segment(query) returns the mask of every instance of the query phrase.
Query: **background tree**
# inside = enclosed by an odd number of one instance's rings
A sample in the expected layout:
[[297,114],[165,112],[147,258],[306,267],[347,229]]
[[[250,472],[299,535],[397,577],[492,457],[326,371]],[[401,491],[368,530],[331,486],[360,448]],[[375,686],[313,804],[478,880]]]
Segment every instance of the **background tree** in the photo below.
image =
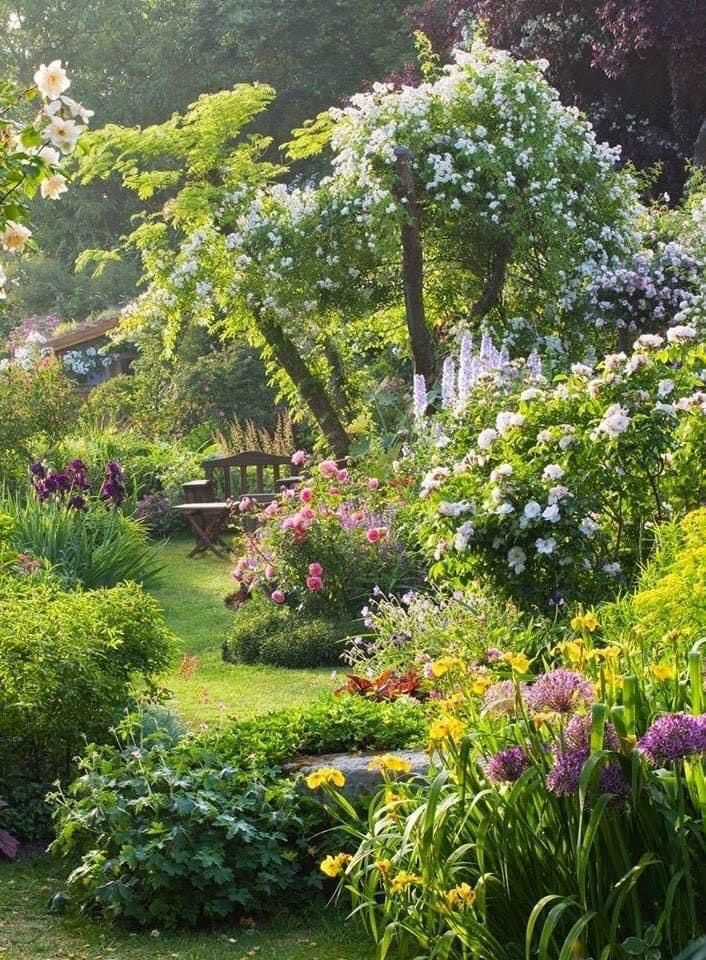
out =
[[658,186],[677,195],[683,186],[685,161],[691,159],[698,131],[706,116],[706,6],[698,0],[519,0],[511,4],[503,0],[431,0],[410,11],[412,23],[429,34],[436,50],[445,55],[458,43],[471,17],[479,17],[491,43],[523,57],[548,59],[550,80],[558,88],[564,102],[575,104],[587,112],[600,137],[623,147],[623,157],[645,168],[659,162],[663,169]]
[[[234,83],[258,81],[273,85],[281,94],[273,108],[259,119],[257,129],[279,143],[287,138],[292,128],[373,80],[380,79],[412,56],[411,27],[403,12],[410,4],[401,0],[304,0],[298,3],[280,0],[265,4],[255,0],[58,0],[49,6],[41,0],[0,0],[0,25],[6,25],[0,45],[0,76],[25,77],[33,63],[61,54],[70,66],[76,87],[95,110],[97,124],[147,125],[165,121],[173,112],[182,112],[200,94],[232,87]],[[141,209],[138,202],[109,179],[74,191],[60,219],[41,207],[32,211],[42,256],[25,261],[14,270],[23,292],[7,306],[17,321],[29,314],[57,313],[64,319],[83,319],[87,314],[124,303],[134,296],[140,273],[136,256],[108,264],[98,279],[73,274],[73,264],[80,251],[90,246],[111,247],[131,229],[130,218]],[[69,232],[65,227],[67,217],[73,225]]]

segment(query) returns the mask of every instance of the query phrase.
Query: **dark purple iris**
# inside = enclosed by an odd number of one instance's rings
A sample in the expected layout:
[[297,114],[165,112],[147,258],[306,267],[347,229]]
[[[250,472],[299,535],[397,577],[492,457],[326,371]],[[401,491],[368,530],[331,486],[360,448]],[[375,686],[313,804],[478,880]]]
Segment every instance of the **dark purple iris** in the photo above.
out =
[[125,476],[122,466],[116,461],[109,461],[105,470],[105,475],[100,494],[102,499],[109,505],[118,506],[125,500],[127,495],[125,483]]

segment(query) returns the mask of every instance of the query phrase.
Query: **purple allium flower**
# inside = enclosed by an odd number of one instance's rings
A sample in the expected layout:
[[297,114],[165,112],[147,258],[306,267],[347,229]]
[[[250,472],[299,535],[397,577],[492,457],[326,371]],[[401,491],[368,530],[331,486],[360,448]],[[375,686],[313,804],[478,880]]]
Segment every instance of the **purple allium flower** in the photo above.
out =
[[573,747],[558,754],[555,758],[554,764],[546,779],[547,788],[557,796],[566,796],[577,792],[579,787],[580,779],[583,768],[589,756],[589,751],[587,747]]
[[[592,721],[590,716],[577,717],[569,721],[564,732],[562,744],[554,749],[554,764],[546,779],[547,788],[557,796],[568,796],[578,791],[583,768],[590,756],[590,741]],[[599,772],[599,793],[610,793],[622,798],[626,795],[629,788],[618,763],[611,763]],[[604,730],[604,738],[603,749],[619,750],[619,738],[613,725],[606,724]]]
[[627,796],[630,790],[630,786],[623,773],[619,763],[613,762],[602,768],[599,773],[599,785],[601,794],[612,794],[617,798],[623,798]]
[[498,716],[503,715],[512,715],[516,712],[517,690],[515,683],[511,680],[505,680],[494,684],[487,689],[483,698],[483,707],[484,711],[492,715]]
[[570,713],[580,706],[587,706],[594,702],[594,691],[591,682],[583,675],[577,672],[561,668],[541,675],[525,688],[525,697],[529,707],[533,712],[551,711],[562,713]]
[[[589,748],[592,729],[592,718],[588,715],[572,717],[566,726],[563,736],[563,742],[570,747],[576,747]],[[604,727],[603,749],[618,751],[620,747],[620,742],[615,727],[608,722]]]
[[529,760],[523,748],[518,746],[514,746],[498,752],[489,758],[484,767],[487,779],[494,784],[499,784],[505,782],[515,782],[529,766]]
[[706,714],[695,716],[682,713],[664,715],[656,720],[638,742],[637,748],[646,758],[651,765],[674,761],[698,754],[706,752]]

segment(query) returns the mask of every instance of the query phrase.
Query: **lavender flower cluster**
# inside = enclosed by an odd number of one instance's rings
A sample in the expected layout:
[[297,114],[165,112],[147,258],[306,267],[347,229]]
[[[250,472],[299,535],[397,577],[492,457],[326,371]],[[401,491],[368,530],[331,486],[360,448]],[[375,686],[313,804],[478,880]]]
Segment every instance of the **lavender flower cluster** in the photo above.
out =
[[[462,413],[474,388],[483,377],[491,376],[495,378],[517,373],[516,367],[511,364],[509,351],[505,343],[498,350],[491,336],[486,330],[482,335],[478,351],[474,350],[473,336],[469,333],[463,335],[460,346],[458,365],[453,357],[447,356],[442,365],[441,400],[443,409]],[[422,375],[416,374],[413,380],[413,405],[415,420],[421,420],[426,414],[429,404],[426,381]],[[533,353],[523,361],[529,375],[536,378],[542,376],[542,364],[538,354]]]
[[699,263],[680,243],[672,242],[660,246],[656,252],[642,251],[634,255],[628,264],[606,269],[594,277],[587,290],[594,326],[628,330],[632,332],[653,332],[682,321],[684,312],[694,302],[699,276]]

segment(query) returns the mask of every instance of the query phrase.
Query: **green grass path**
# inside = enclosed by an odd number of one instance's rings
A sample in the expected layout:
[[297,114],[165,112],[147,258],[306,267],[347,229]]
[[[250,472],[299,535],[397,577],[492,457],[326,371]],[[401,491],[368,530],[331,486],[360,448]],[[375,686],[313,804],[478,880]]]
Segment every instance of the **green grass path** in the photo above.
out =
[[217,722],[224,714],[243,718],[282,707],[304,704],[336,685],[329,670],[291,670],[282,668],[236,665],[223,662],[221,655],[222,642],[229,632],[235,613],[224,606],[223,598],[234,589],[230,575],[231,563],[219,560],[211,554],[194,559],[187,558],[192,541],[179,539],[165,545],[163,557],[167,565],[160,583],[151,590],[164,608],[168,625],[180,639],[181,654],[196,658],[194,671],[180,670],[178,664],[164,682],[175,693],[171,706],[192,724]]
[[[370,960],[372,949],[362,933],[333,909],[303,908],[295,914],[280,914],[260,928],[248,929],[239,925],[195,933],[131,932],[85,921],[65,921],[48,913],[47,904],[52,894],[61,889],[65,873],[64,866],[45,855],[14,864],[0,862],[0,960],[247,960]],[[191,677],[177,666],[164,681],[174,695],[171,706],[193,725],[217,723],[227,716],[248,717],[281,707],[304,703],[336,685],[329,670],[293,670],[225,664],[221,658],[221,645],[235,615],[223,605],[223,596],[232,590],[228,563],[212,557],[188,560],[189,541],[180,539],[166,545],[163,557],[166,564],[161,583],[151,591],[163,607],[168,624],[179,638],[181,654],[197,658]]]

